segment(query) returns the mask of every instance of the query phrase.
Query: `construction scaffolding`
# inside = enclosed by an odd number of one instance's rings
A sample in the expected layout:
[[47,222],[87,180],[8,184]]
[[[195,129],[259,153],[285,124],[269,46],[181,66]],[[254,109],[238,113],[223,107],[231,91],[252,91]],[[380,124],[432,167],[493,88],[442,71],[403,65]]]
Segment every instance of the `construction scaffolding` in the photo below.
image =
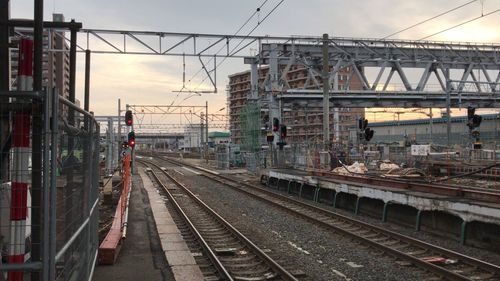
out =
[[242,160],[246,166],[249,172],[256,173],[261,159],[259,153],[261,149],[261,142],[260,138],[261,132],[261,113],[260,106],[256,104],[250,104],[243,107],[240,112],[241,130],[241,152]]
[[242,138],[241,145],[241,149],[247,152],[256,152],[260,150],[261,144],[260,136],[261,134],[261,113],[260,106],[255,104],[245,105],[241,110],[240,114],[241,126],[241,134]]

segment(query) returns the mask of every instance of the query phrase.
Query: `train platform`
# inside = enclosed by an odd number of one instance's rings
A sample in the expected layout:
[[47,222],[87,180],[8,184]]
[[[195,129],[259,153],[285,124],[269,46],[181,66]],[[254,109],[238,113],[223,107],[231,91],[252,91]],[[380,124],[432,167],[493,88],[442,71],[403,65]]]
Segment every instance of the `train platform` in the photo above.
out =
[[293,169],[269,169],[261,173],[263,183],[272,188],[292,194],[308,200],[351,211],[357,214],[361,213],[373,217],[379,218],[383,221],[394,221],[413,226],[418,231],[423,229],[440,233],[450,232],[464,243],[466,239],[471,238],[477,241],[499,241],[495,234],[500,229],[500,204],[498,200],[500,193],[493,190],[475,189],[464,187],[457,187],[410,182],[396,181],[388,179],[333,174],[327,171],[319,171],[311,172]]
[[152,186],[148,178],[144,181],[141,176],[136,174],[132,178],[132,192],[130,197],[128,227],[127,236],[123,243],[118,257],[114,265],[102,265],[96,266],[93,276],[93,281],[99,281],[120,280],[124,281],[147,280],[155,281],[160,280],[166,281],[181,280],[191,280],[189,279],[176,279],[174,271],[166,257],[163,249],[159,225],[155,220],[154,212],[157,208],[155,202],[159,200],[155,197],[150,198]]

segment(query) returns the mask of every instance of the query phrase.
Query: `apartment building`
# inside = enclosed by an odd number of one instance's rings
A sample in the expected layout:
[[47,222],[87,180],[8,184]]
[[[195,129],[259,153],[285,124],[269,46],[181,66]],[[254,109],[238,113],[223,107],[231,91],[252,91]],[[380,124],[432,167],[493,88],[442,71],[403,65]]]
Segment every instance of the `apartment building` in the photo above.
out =
[[[59,31],[49,31],[45,30],[43,36],[43,45],[44,50],[49,49],[56,49],[62,51],[52,52],[43,51],[43,71],[42,76],[43,82],[43,86],[49,88],[56,88],[60,94],[66,98],[69,98],[69,88],[70,80],[69,76],[70,72],[69,67],[69,47],[65,40],[63,32]],[[11,89],[16,90],[17,86],[18,65],[19,53],[18,49],[11,49]],[[22,36],[33,37],[33,28],[16,28],[14,33],[16,34],[11,38],[12,44],[16,46]],[[53,14],[53,21],[58,22],[64,22],[64,16],[61,14]]]
[[[287,133],[288,143],[299,142],[322,142],[323,136],[323,106],[321,101],[314,101],[294,100],[281,105],[282,113],[282,123],[287,125],[290,129]],[[250,75],[250,71],[237,73],[229,76],[228,97],[230,120],[231,142],[240,145],[242,136],[241,119],[241,111],[248,103],[251,88]],[[364,117],[364,108],[340,108],[336,110],[331,107],[330,114],[330,134],[333,140],[338,139],[340,143],[347,143],[349,140],[349,128],[355,125],[359,117]],[[314,76],[314,79],[308,78],[309,70],[303,65],[292,65],[287,74],[287,88],[292,89],[317,89],[322,87],[322,78],[318,75]],[[338,84],[341,89],[347,81],[350,70],[351,69],[347,68],[338,73]],[[268,108],[264,104],[261,108],[259,117],[258,117],[263,128],[268,121]],[[259,76],[258,82],[261,87],[269,70],[266,66],[258,70]],[[354,75],[350,84],[351,89],[361,89],[361,83]],[[266,104],[264,92],[259,91],[259,103]],[[336,126],[338,126],[339,137],[335,136]],[[336,111],[338,115],[338,122],[335,122]]]

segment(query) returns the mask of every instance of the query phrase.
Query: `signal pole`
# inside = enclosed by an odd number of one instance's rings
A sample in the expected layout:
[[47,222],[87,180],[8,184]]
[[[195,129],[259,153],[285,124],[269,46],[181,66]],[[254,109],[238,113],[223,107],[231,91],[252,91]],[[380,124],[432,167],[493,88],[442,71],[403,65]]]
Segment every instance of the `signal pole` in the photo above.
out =
[[446,110],[447,114],[447,147],[450,148],[451,142],[451,108],[450,110],[451,105],[450,96],[451,88],[450,73],[449,69],[446,69],[445,73],[446,85],[446,100],[447,106]]
[[208,140],[209,142],[208,135],[208,124],[209,120],[208,109],[208,101],[206,101],[205,112],[205,116],[206,120],[205,125],[205,151],[206,163],[208,163]]
[[322,47],[323,57],[323,70],[322,74],[323,86],[323,140],[325,147],[327,149],[330,141],[329,114],[329,54],[328,50],[329,46],[329,39],[328,34],[324,33],[323,36],[323,43]]

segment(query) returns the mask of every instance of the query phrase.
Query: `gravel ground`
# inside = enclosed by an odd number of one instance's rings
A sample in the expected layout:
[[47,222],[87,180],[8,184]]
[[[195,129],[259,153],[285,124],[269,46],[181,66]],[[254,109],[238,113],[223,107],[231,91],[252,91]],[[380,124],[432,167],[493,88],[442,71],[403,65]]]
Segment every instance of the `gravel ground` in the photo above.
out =
[[[338,213],[350,217],[375,225],[412,237],[455,251],[495,264],[500,265],[500,253],[497,253],[474,247],[461,245],[458,241],[453,240],[431,233],[421,231],[419,232],[415,231],[413,227],[391,223],[384,223],[377,219],[361,215],[356,215],[349,211],[340,209],[335,209],[325,204],[320,203],[316,203],[310,200],[301,200],[303,201]],[[259,178],[249,174],[239,174],[235,176],[241,179],[260,186]],[[198,159],[191,159],[187,162],[192,162],[192,164],[202,165],[206,165],[204,162]],[[275,191],[281,194],[286,195],[286,193]],[[491,183],[493,181],[483,181]],[[495,181],[494,185],[499,185]],[[477,182],[477,180],[469,180],[473,181]],[[294,199],[298,199],[295,195]]]
[[288,268],[292,267],[305,271],[308,280],[421,280],[426,278],[423,272],[415,270],[415,268],[397,264],[393,259],[383,257],[366,248],[355,243],[344,237],[318,227],[254,199],[201,177],[190,174],[183,170],[181,172],[187,175],[182,177],[179,173],[172,173],[199,195],[202,199],[253,241],[261,247],[271,249],[270,256],[279,257],[279,261]]
[[[500,253],[495,253],[490,251],[460,244],[458,241],[451,240],[431,233],[421,231],[417,232],[414,228],[392,223],[383,223],[381,220],[361,215],[356,215],[351,212],[333,207],[328,205],[314,202],[310,200],[301,199],[301,201],[326,209],[330,210],[343,215],[353,218],[399,233],[448,249],[486,261],[495,264],[500,265]],[[270,190],[286,196],[286,192],[280,192],[270,189]],[[240,175],[237,176],[243,179],[248,177]],[[260,185],[258,181],[253,184]],[[297,195],[292,198],[298,199]]]

